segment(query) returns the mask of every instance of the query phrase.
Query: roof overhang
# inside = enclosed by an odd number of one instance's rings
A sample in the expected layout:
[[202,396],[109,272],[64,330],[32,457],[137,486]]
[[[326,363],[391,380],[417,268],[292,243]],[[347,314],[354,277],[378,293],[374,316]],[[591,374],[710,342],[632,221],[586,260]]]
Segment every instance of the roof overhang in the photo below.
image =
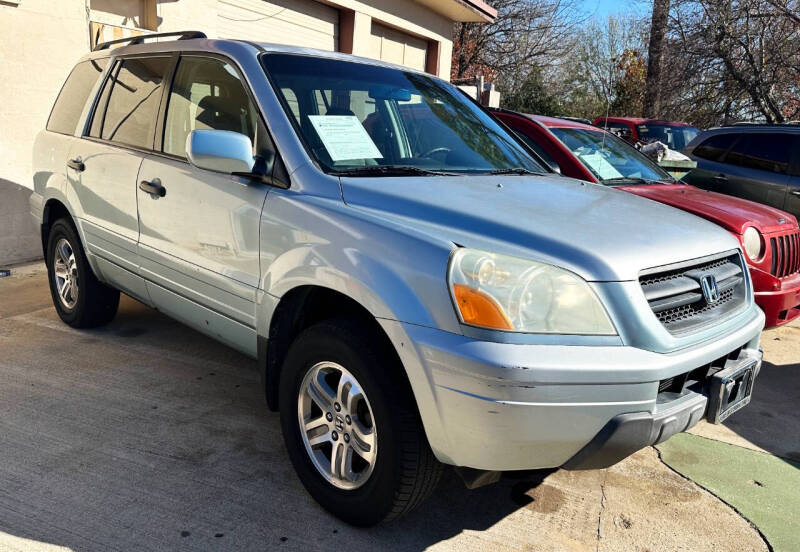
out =
[[494,21],[497,16],[497,11],[482,0],[414,0],[418,3],[448,18],[454,22],[481,22],[485,23]]

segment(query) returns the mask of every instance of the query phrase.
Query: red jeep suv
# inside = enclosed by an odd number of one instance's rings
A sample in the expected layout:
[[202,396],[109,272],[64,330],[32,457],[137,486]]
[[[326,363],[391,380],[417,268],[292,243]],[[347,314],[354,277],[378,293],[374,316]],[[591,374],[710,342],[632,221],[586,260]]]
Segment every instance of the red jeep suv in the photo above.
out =
[[610,186],[684,210],[713,222],[732,232],[742,244],[751,273],[757,303],[765,311],[767,327],[781,325],[800,316],[800,230],[794,216],[783,211],[747,200],[703,190],[676,180],[648,158],[616,136],[597,127],[558,118],[522,114],[505,110],[492,110],[493,115],[508,126],[551,167],[570,177]]

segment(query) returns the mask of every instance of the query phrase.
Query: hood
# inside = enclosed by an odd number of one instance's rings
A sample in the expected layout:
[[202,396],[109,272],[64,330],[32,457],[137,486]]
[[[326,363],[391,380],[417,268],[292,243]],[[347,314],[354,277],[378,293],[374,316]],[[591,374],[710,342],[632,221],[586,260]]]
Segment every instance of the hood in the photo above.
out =
[[613,281],[636,280],[643,269],[705,256],[738,248],[738,242],[726,231],[693,215],[615,189],[558,176],[456,176],[360,178],[346,177],[341,179],[343,199],[351,207],[368,210],[379,216],[460,245],[539,260],[571,270],[589,281]]
[[[783,211],[755,202],[714,192],[706,191],[687,184],[657,184],[628,186],[619,188],[637,195],[676,207],[690,212],[722,226],[730,231],[741,235],[748,225],[753,225],[764,234],[791,229],[797,226],[794,216]],[[782,218],[785,222],[779,222]]]

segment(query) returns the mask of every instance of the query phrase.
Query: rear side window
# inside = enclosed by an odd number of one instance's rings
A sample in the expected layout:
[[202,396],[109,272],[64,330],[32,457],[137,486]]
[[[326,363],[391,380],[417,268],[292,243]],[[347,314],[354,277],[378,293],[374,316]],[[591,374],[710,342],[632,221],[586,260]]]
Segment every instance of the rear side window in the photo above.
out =
[[704,141],[694,149],[693,154],[698,157],[712,161],[719,161],[725,153],[735,141],[739,135],[729,133],[725,134],[719,134],[711,137]]
[[116,74],[111,77],[105,86],[110,92],[105,110],[98,110],[93,121],[91,135],[101,139],[151,150],[153,143],[154,129],[161,98],[163,78],[170,62],[168,57],[124,59]]
[[46,129],[57,133],[72,135],[75,131],[79,120],[91,92],[101,75],[107,64],[107,58],[82,62],[76,65],[70,74],[60,92],[49,118]]
[[725,162],[733,165],[765,171],[781,174],[787,173],[789,165],[791,146],[793,141],[791,136],[786,134],[750,133],[742,136],[725,158]]

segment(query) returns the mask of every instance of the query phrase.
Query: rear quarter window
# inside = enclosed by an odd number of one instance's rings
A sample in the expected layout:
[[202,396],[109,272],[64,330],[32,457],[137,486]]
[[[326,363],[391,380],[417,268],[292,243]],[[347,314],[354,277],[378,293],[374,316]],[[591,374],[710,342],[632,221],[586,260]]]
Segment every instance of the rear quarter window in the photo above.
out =
[[79,120],[90,94],[105,68],[108,61],[106,58],[78,63],[73,69],[62,88],[57,98],[47,123],[46,130],[58,133],[70,135],[74,134]]

